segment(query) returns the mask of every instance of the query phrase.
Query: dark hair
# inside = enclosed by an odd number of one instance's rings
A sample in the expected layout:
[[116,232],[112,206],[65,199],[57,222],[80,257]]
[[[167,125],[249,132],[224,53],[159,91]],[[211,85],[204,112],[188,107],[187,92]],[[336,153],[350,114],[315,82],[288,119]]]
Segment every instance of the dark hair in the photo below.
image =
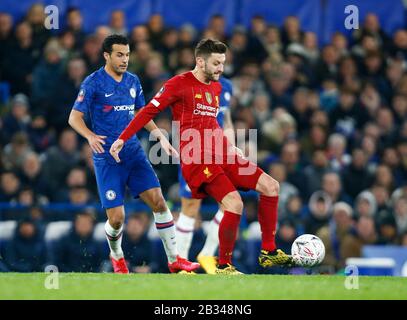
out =
[[114,44],[129,45],[129,43],[128,39],[124,36],[116,34],[114,34],[105,38],[103,42],[102,48],[103,52],[107,52],[107,53],[111,54],[113,50],[113,48],[112,48]]
[[207,58],[210,54],[215,53],[222,53],[220,54],[226,53],[227,49],[227,46],[222,42],[217,40],[209,39],[202,39],[197,45],[195,49],[195,57],[202,57]]

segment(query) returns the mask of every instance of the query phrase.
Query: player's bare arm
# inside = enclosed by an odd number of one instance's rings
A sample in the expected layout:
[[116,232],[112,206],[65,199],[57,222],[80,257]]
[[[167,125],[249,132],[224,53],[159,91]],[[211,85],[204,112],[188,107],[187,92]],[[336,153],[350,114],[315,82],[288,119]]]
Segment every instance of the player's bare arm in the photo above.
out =
[[[163,148],[167,154],[172,156],[179,157],[178,153],[165,136],[157,126],[153,120],[150,120],[145,126],[144,128],[153,134],[160,142]],[[120,159],[119,154],[124,145],[124,141],[121,139],[117,139],[111,146],[110,151],[109,151],[112,156],[115,160],[116,162],[120,162]]]
[[106,136],[97,135],[88,128],[85,123],[84,118],[84,114],[81,112],[73,109],[70,114],[68,122],[71,127],[82,136],[86,138],[93,152],[98,153],[105,153],[103,146],[105,143]]
[[168,155],[176,157],[179,157],[179,155],[175,148],[173,147],[165,136],[157,126],[153,120],[151,120],[144,128],[150,132],[157,140],[159,140],[163,149]]

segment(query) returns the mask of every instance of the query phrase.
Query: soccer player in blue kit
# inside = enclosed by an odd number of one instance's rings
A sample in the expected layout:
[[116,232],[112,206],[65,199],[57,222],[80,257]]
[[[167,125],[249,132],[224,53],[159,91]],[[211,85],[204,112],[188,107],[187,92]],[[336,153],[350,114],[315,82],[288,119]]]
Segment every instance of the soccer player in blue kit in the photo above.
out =
[[[199,264],[190,262],[178,255],[176,239],[176,233],[172,215],[163,197],[158,179],[136,136],[131,138],[121,152],[121,162],[117,163],[109,153],[110,146],[119,136],[133,118],[136,111],[145,105],[145,101],[141,85],[137,76],[127,72],[130,51],[128,39],[120,35],[110,35],[103,41],[103,54],[106,61],[106,65],[88,76],[83,82],[69,117],[69,124],[81,135],[86,138],[93,152],[93,157],[95,172],[99,195],[102,205],[106,210],[108,218],[105,225],[105,230],[110,249],[110,256],[115,273],[129,273],[123,254],[121,244],[125,215],[123,203],[127,184],[133,197],[140,197],[152,210],[158,232],[162,240],[167,257],[169,270],[174,273],[182,271],[190,272],[199,268]],[[159,140],[164,151],[169,155],[178,156],[176,151],[157,127],[151,120],[145,127],[149,131]],[[88,128],[85,122],[85,116],[89,117],[92,129]]]
[[[194,227],[196,219],[199,215],[202,200],[192,198],[191,191],[182,175],[180,167],[179,169],[179,192],[181,199],[181,211],[176,225],[178,249],[180,256],[184,258],[188,258],[193,236]],[[219,231],[219,224],[223,217],[223,211],[219,208],[214,217],[209,224],[207,231],[207,235],[205,243],[202,249],[198,255],[198,261],[207,274],[215,274],[216,266],[217,262],[215,257],[215,253],[219,244],[218,229]],[[232,82],[222,76],[219,81],[222,87],[222,91],[219,98],[219,112],[217,116],[217,120],[221,128],[223,128],[226,136],[231,143],[235,146],[235,138],[234,129],[231,117],[230,108],[230,101],[233,94]]]

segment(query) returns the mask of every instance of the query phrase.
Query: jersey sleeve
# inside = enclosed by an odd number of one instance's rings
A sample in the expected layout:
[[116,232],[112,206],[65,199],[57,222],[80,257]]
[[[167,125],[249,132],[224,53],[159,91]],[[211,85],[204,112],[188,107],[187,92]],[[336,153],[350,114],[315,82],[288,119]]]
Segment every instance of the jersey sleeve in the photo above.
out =
[[143,91],[140,80],[137,77],[136,82],[136,92],[135,105],[135,109],[139,109],[145,106],[145,99]]
[[167,107],[172,104],[178,100],[180,96],[179,84],[179,80],[176,76],[167,81],[164,85],[159,91],[152,99],[149,103],[150,104],[162,111]]
[[118,138],[126,141],[129,139],[148,123],[152,119],[159,113],[167,107],[178,100],[180,96],[179,85],[176,77],[167,81],[165,84],[149,103],[136,114],[136,115],[121,134]]
[[90,107],[93,100],[95,88],[94,90],[94,83],[93,83],[88,79],[86,79],[81,85],[78,95],[74,103],[73,108],[73,109],[81,112],[85,114],[89,112]]

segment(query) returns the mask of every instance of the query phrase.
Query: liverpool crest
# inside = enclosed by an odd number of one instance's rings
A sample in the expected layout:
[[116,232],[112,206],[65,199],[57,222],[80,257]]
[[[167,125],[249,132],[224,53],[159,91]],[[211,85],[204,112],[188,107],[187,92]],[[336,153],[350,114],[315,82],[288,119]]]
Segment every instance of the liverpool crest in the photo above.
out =
[[205,92],[205,96],[208,103],[211,104],[212,102],[212,97],[210,93],[209,92]]

